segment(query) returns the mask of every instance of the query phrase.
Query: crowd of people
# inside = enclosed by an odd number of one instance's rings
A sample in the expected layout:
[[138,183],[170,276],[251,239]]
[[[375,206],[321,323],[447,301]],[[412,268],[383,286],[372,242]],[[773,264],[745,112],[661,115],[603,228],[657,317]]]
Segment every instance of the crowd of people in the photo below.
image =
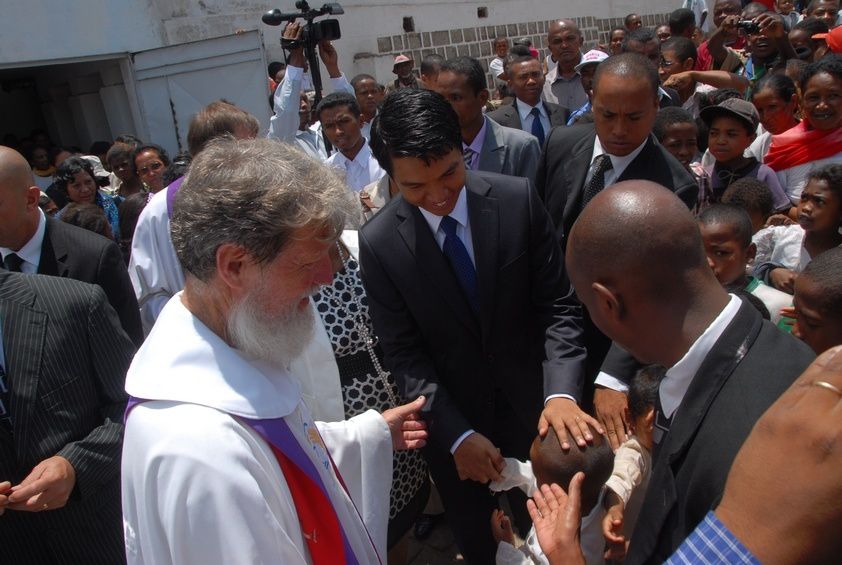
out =
[[272,116],[264,139],[257,118],[223,99],[204,107],[189,123],[188,151],[171,158],[163,148],[128,135],[81,150],[53,146],[44,131],[0,146],[0,558],[15,563],[407,563],[410,532],[423,539],[443,516],[468,563],[787,563],[839,561],[842,369],[842,17],[838,0],[755,2],[689,0],[651,30],[633,13],[589,52],[576,22],[561,18],[548,26],[545,57],[525,38],[494,37],[489,67],[470,57],[413,59],[399,54],[387,85],[368,74],[346,78],[332,42],[318,43],[329,95],[314,94],[297,21],[282,31],[291,48],[285,63],[268,65]]

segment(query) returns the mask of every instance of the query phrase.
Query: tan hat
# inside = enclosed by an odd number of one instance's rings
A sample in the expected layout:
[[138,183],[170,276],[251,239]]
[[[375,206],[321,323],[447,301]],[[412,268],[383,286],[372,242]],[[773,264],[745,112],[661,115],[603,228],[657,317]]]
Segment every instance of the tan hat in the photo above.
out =
[[393,68],[393,73],[395,73],[395,69],[397,65],[404,63],[410,62],[410,63],[414,61],[409,57],[403,54],[399,54],[401,55],[396,56],[394,61]]

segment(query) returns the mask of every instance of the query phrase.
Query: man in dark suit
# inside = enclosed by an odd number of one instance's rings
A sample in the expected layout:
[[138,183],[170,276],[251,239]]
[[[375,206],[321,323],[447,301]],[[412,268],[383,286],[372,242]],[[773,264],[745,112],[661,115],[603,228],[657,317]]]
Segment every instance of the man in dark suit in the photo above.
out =
[[515,96],[513,103],[504,105],[486,115],[504,127],[520,129],[535,136],[538,140],[539,145],[543,145],[546,135],[552,127],[565,125],[570,111],[557,104],[542,101],[541,97],[545,80],[540,63],[535,57],[510,55],[507,59],[505,68],[509,89]]
[[[493,563],[495,546],[488,523],[495,503],[485,483],[499,478],[504,466],[503,456],[526,458],[537,427],[543,434],[552,424],[566,450],[571,446],[570,435],[581,446],[592,437],[585,423],[601,427],[578,407],[585,353],[581,345],[580,309],[565,278],[559,249],[549,217],[526,179],[466,171],[461,156],[462,141],[456,115],[443,96],[427,91],[402,91],[387,98],[373,125],[372,151],[401,192],[360,231],[360,262],[374,327],[383,348],[386,364],[407,398],[427,396],[424,414],[429,426],[430,444],[425,454],[459,546],[469,563]],[[522,516],[522,500],[511,507]]]
[[103,288],[112,306],[118,313],[122,327],[137,347],[144,341],[138,305],[120,249],[114,242],[87,230],[47,217],[38,206],[40,191],[33,183],[31,171],[25,159],[13,149],[0,146],[0,253],[6,270],[35,274],[33,273],[69,278],[99,285]]
[[696,222],[687,208],[671,191],[648,181],[623,182],[595,196],[572,228],[566,253],[567,269],[577,294],[599,328],[643,363],[657,364],[668,368],[659,390],[655,424],[654,468],[632,539],[626,563],[660,563],[667,559],[720,499],[732,461],[758,419],[805,369],[814,356],[807,346],[765,321],[754,307],[727,293],[715,278],[707,262]]
[[[599,64],[593,79],[593,104],[594,123],[554,129],[550,133],[537,172],[537,188],[555,224],[558,239],[565,248],[565,237],[589,200],[604,188],[616,182],[634,179],[650,180],[673,190],[690,208],[695,204],[698,190],[695,180],[674,157],[659,144],[651,132],[658,109],[658,73],[643,56],[632,53],[625,53],[608,58]],[[609,340],[597,330],[586,315],[585,337],[588,354],[588,386],[596,374],[610,344]],[[602,415],[598,405],[596,413]]]
[[125,562],[120,499],[120,461],[125,403],[124,378],[135,349],[99,287],[72,280],[0,271],[0,422],[0,528],[3,562],[34,565],[68,563],[113,564]]

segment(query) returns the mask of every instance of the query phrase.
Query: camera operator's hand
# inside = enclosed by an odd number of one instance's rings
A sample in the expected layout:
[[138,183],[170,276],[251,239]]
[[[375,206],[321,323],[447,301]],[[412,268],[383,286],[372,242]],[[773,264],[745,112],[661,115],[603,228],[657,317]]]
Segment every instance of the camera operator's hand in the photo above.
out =
[[759,27],[762,34],[771,39],[778,41],[788,36],[783,24],[783,19],[779,14],[772,12],[766,12],[758,16],[753,20]]
[[331,79],[332,78],[339,78],[341,74],[338,63],[338,53],[330,40],[324,40],[319,42],[318,47],[320,57],[326,68]]
[[741,19],[741,15],[729,15],[724,18],[720,26],[718,31],[719,31],[726,36],[731,37],[735,37],[738,33],[738,24]]
[[[291,40],[301,40],[303,35],[303,27],[295,21],[288,23],[284,29],[282,36],[282,39]],[[303,44],[300,47],[290,50],[289,58],[287,62],[289,66],[300,68],[304,68],[305,62],[305,58]]]

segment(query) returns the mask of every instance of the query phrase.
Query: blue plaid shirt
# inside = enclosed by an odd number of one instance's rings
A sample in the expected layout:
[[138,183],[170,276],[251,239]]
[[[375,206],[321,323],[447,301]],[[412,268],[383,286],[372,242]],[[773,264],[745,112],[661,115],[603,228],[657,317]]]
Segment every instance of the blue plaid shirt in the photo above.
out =
[[713,512],[709,512],[704,519],[669,559],[665,563],[669,565],[713,564],[742,564],[761,565],[759,560],[738,540],[716,516]]

